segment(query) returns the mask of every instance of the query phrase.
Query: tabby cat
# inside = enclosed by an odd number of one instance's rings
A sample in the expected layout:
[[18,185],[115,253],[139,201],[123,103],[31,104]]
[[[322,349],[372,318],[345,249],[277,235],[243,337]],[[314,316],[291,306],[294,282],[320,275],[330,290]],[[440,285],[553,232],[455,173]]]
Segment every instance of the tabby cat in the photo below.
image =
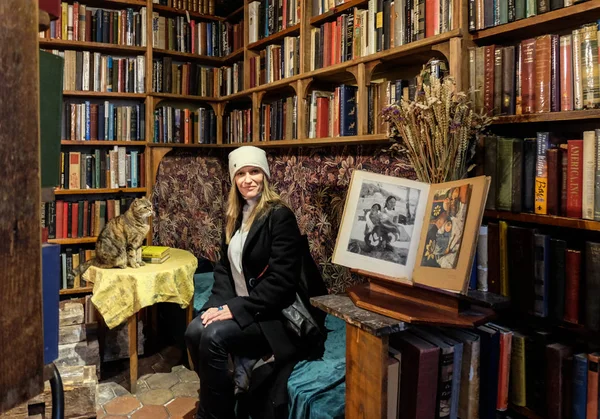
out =
[[91,266],[102,268],[125,268],[129,267],[136,268],[144,265],[141,254],[141,246],[149,230],[148,217],[153,216],[152,204],[147,198],[143,197],[134,200],[129,209],[121,215],[110,220],[101,231],[96,242],[95,257],[79,266],[72,271],[72,275],[76,276],[82,274]]

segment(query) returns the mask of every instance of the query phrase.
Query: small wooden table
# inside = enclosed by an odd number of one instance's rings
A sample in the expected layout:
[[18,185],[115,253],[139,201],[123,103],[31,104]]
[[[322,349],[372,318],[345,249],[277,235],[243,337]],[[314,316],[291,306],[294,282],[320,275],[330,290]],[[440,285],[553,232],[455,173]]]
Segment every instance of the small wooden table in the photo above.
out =
[[347,295],[328,295],[311,298],[312,304],[330,314],[346,321],[346,395],[345,418],[384,418],[387,413],[387,371],[389,340],[389,335],[406,329],[406,323],[357,307]]
[[196,257],[187,251],[179,249],[170,249],[171,255],[169,259],[161,264],[147,264],[139,268],[113,269],[102,269],[91,266],[82,278],[94,284],[93,293],[91,300],[110,329],[127,322],[129,343],[131,393],[136,392],[138,374],[137,337],[137,312],[144,307],[148,307],[160,302],[167,302],[176,303],[188,310],[187,318],[189,322],[193,308],[194,282],[193,277],[198,263]]

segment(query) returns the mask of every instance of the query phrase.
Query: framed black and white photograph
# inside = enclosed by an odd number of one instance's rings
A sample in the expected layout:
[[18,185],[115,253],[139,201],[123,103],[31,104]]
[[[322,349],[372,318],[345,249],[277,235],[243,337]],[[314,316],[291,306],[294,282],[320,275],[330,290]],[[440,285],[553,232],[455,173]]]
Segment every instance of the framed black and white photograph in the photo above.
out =
[[415,262],[429,189],[429,185],[415,181],[356,170],[353,174],[333,257],[333,262],[348,267],[410,281],[413,268]]

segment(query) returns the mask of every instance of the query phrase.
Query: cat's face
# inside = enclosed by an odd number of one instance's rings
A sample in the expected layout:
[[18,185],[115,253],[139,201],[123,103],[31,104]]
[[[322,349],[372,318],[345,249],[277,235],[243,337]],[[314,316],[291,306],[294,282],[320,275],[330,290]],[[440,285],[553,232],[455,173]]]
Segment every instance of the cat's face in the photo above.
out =
[[135,199],[131,206],[131,210],[136,218],[146,219],[149,217],[154,215],[152,207],[152,204],[146,197]]

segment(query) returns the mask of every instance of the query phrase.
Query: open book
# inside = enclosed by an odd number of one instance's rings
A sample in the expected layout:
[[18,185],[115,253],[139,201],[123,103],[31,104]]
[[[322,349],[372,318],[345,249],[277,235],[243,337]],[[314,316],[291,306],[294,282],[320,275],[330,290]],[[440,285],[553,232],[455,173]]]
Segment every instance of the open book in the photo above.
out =
[[354,170],[334,251],[333,263],[393,278],[399,282],[424,285],[466,294],[480,227],[491,178],[483,176],[433,185],[410,180]]

